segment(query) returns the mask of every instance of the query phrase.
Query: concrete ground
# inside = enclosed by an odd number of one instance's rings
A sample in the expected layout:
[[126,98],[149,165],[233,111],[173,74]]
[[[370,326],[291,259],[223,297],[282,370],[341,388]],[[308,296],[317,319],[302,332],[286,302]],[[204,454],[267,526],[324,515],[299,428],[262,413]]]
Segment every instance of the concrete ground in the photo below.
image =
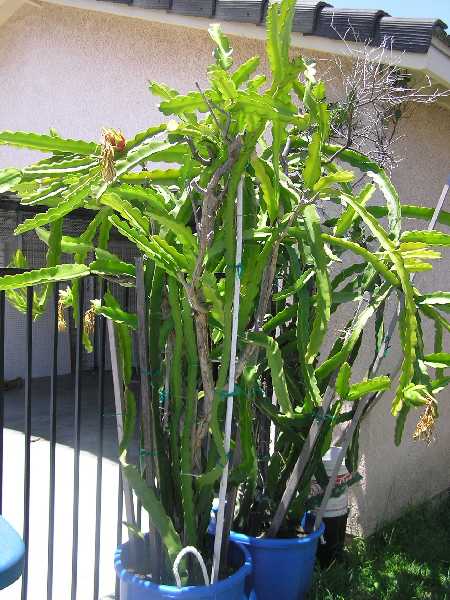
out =
[[[33,380],[32,395],[31,490],[30,505],[29,584],[28,600],[46,600],[49,478],[49,417],[50,383],[48,378]],[[72,552],[73,469],[73,379],[69,376],[59,377],[58,387],[54,566],[54,600],[66,600],[70,599]],[[93,599],[96,478],[98,434],[97,423],[97,383],[95,375],[86,372],[83,377],[81,412],[81,431],[78,582],[77,600],[89,600]],[[102,512],[100,578],[100,599],[114,591],[115,578],[113,566],[113,557],[116,545],[118,471],[117,458],[117,439],[111,380],[108,375],[106,384],[102,495]],[[21,533],[23,526],[24,415],[24,388],[5,392],[4,471],[3,475],[4,489],[3,516]],[[21,581],[1,592],[1,600],[20,600]]]

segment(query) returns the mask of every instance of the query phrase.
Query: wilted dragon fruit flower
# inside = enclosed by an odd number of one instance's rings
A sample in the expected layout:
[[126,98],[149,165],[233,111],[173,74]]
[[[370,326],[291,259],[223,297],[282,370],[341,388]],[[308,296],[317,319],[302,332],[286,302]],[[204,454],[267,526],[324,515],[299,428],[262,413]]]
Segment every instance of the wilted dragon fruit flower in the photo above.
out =
[[438,417],[438,408],[437,403],[434,397],[430,395],[428,395],[426,407],[417,424],[413,436],[415,440],[425,441],[428,446],[432,442],[436,418]]
[[62,296],[60,295],[58,302],[58,312],[57,317],[58,317],[57,321],[58,329],[59,332],[63,332],[67,330],[67,326],[64,313],[64,300]]
[[125,148],[126,142],[124,134],[117,130],[104,128],[102,131],[101,156],[102,174],[103,179],[106,183],[110,183],[115,177],[116,173],[114,161],[115,151],[123,152]]
[[96,312],[95,305],[92,305],[86,312],[84,316],[84,332],[89,336],[94,332],[95,326],[95,322]]

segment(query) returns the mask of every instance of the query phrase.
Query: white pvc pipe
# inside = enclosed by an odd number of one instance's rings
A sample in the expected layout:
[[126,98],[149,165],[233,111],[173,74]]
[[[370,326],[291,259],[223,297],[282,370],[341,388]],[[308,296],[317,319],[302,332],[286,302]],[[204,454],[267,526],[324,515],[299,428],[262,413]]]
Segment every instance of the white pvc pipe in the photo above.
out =
[[236,220],[236,257],[232,323],[231,343],[229,373],[227,404],[225,424],[224,449],[226,456],[226,463],[222,475],[220,484],[217,520],[214,544],[214,551],[213,564],[211,578],[211,583],[218,581],[221,554],[224,520],[225,506],[229,472],[229,455],[231,444],[231,437],[235,384],[239,308],[240,302],[240,278],[241,272],[243,229],[243,180],[241,179],[238,186],[237,195]]

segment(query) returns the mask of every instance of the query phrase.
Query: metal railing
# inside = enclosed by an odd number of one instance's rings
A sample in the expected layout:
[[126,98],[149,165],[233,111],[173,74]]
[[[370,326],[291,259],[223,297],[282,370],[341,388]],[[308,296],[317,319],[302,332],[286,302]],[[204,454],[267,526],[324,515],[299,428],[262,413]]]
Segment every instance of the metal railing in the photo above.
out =
[[[58,429],[58,347],[60,336],[58,329],[59,284],[54,284],[49,304],[50,322],[49,354],[50,358],[50,392],[48,401],[49,479],[48,508],[48,540],[42,540],[42,553],[48,556],[46,579],[46,599],[54,599],[54,573],[56,488],[57,484],[56,467],[56,444]],[[83,321],[86,304],[86,279],[80,279],[78,290],[78,311],[75,330],[76,340],[75,345],[73,427],[73,495],[72,518],[72,555],[71,578],[65,598],[76,600],[78,580],[80,478],[80,444],[84,370],[83,365]],[[95,421],[96,447],[95,520],[95,527],[91,534],[94,556],[93,600],[99,600],[99,575],[101,543],[102,503],[102,488],[105,418],[105,379],[111,375],[106,369],[106,329],[104,317],[97,317],[94,338],[94,369],[96,373],[96,416]],[[23,495],[24,505],[22,534],[26,549],[22,581],[21,600],[42,600],[29,592],[30,492],[33,388],[33,304],[34,288],[30,286],[26,290],[26,311],[23,317],[25,321],[24,386],[24,462]],[[0,291],[0,511],[2,515],[4,491],[4,468],[5,460],[13,457],[5,457],[4,435],[5,425],[5,401],[4,394],[5,372],[5,346],[6,292]],[[123,492],[120,471],[117,467],[119,482],[117,529],[117,545],[122,543]],[[99,294],[104,295],[105,281],[94,280],[94,284]],[[0,276],[24,272],[17,269],[0,269]],[[116,578],[115,598],[119,598],[118,582]],[[125,307],[129,301],[129,292],[125,299]]]

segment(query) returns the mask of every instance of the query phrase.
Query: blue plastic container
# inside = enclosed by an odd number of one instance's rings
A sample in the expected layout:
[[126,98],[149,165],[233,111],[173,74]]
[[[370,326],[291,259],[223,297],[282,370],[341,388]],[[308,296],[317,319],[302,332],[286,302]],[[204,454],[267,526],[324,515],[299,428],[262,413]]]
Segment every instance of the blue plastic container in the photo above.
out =
[[24,543],[20,537],[8,522],[4,518],[0,516],[0,590],[4,589],[12,584],[21,576],[23,568],[25,549]]
[[303,537],[290,539],[282,539],[256,538],[233,532],[230,537],[234,541],[247,547],[251,553],[253,571],[252,572],[251,585],[257,600],[303,600],[310,589],[312,581],[318,543],[324,532],[323,522],[319,530]]
[[194,586],[179,588],[172,586],[155,584],[138,576],[127,570],[128,560],[129,544],[125,543],[115,552],[115,569],[120,581],[120,600],[153,600],[170,599],[193,600],[246,600],[247,596],[245,592],[246,586],[246,580],[250,577],[252,570],[251,557],[247,547],[231,542],[230,547],[230,563],[237,568],[236,572],[228,578],[210,586]]

